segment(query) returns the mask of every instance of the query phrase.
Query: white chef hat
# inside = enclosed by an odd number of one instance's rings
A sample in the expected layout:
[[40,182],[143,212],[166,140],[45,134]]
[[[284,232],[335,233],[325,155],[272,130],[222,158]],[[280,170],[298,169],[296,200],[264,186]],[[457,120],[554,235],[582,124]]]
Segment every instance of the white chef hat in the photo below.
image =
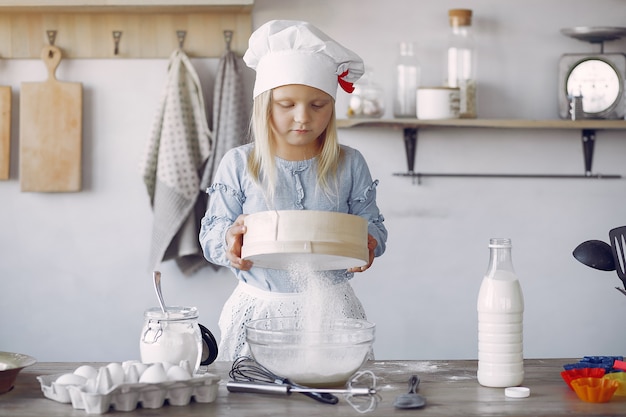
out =
[[358,80],[364,73],[363,61],[358,55],[336,42],[310,23],[302,21],[274,20],[266,23],[260,27],[250,36],[248,49],[243,58],[246,64],[257,72],[253,93],[254,97],[267,90],[288,84],[303,84],[320,89],[335,98],[338,84],[346,91],[350,93],[353,89],[352,83]]

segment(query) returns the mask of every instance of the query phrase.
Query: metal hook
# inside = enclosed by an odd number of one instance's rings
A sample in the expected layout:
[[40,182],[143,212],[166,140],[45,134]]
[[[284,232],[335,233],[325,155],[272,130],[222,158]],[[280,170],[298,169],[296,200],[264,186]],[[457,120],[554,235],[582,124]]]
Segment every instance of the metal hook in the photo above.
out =
[[50,45],[50,46],[54,46],[56,38],[57,32],[56,30],[46,30],[48,41]]
[[[50,46],[54,46],[56,38],[57,32],[56,30],[48,30],[46,31],[48,40]],[[48,58],[53,58],[54,54],[53,50],[51,48],[48,53]]]
[[122,33],[122,31],[113,31],[112,34],[113,34],[114,46],[114,55],[118,55],[119,51],[119,44],[121,39]]
[[224,30],[223,32],[224,38],[226,45],[226,50],[229,51],[231,50],[231,43],[233,35],[233,31],[231,30]]
[[185,41],[186,35],[187,32],[183,30],[176,31],[180,50],[181,49],[183,49],[183,46]]

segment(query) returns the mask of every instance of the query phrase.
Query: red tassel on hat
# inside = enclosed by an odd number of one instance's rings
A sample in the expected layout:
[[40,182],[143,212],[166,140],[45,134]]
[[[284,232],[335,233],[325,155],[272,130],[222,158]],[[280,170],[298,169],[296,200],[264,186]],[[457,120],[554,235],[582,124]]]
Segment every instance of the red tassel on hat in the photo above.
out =
[[352,93],[353,92],[355,88],[353,84],[354,83],[349,82],[344,79],[343,78],[347,76],[349,72],[348,69],[338,76],[338,82],[342,89],[348,93]]

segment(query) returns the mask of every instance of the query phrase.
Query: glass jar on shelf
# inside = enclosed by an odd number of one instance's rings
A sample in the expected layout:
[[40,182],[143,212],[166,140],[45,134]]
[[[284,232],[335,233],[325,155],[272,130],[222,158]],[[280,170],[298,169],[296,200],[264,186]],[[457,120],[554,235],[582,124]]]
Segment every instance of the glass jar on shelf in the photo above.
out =
[[395,73],[395,87],[393,113],[394,117],[401,118],[416,118],[416,94],[420,81],[420,66],[415,53],[415,44],[412,42],[399,42],[399,53],[396,64]]
[[472,30],[472,10],[466,9],[451,9],[449,12],[450,35],[448,43],[447,56],[447,69],[445,85],[449,87],[458,87],[460,90],[460,118],[477,118],[476,105],[476,78],[475,74],[476,58]]
[[352,118],[379,118],[383,116],[385,111],[384,96],[383,89],[374,81],[373,70],[368,67],[363,75],[354,85],[355,89],[350,96],[347,112],[347,117]]

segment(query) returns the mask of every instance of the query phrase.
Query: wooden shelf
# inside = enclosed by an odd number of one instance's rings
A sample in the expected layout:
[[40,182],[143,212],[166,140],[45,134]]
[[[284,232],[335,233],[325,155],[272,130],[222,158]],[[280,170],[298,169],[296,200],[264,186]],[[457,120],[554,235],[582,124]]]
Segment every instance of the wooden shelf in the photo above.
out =
[[593,119],[583,120],[562,120],[558,119],[542,120],[504,119],[447,119],[439,120],[403,119],[337,119],[337,128],[368,127],[407,128],[440,127],[483,128],[524,129],[567,129],[580,130],[584,129],[605,130],[626,130],[626,120],[597,120]]
[[[613,179],[621,179],[621,175],[608,175],[596,174],[592,173],[593,154],[597,130],[626,130],[626,120],[552,120],[493,119],[447,119],[441,120],[401,119],[338,119],[337,128],[362,128],[369,127],[402,129],[403,131],[408,170],[409,171],[393,175],[417,178],[419,184],[422,177],[449,177],[500,178],[528,178]],[[530,129],[579,130],[581,134],[584,162],[584,174],[525,174],[503,173],[424,173],[414,171],[418,132],[422,128],[488,128],[511,129]]]
[[[55,45],[61,49],[64,58],[168,58],[179,45],[179,32],[184,32],[183,48],[190,57],[220,57],[226,49],[224,31],[232,31],[231,49],[241,55],[245,52],[252,29],[251,14],[254,0],[50,0],[30,1],[26,0],[0,0],[0,59],[39,59],[43,47],[49,44],[48,31],[56,31]],[[117,43],[117,52],[114,32],[121,34]]]

